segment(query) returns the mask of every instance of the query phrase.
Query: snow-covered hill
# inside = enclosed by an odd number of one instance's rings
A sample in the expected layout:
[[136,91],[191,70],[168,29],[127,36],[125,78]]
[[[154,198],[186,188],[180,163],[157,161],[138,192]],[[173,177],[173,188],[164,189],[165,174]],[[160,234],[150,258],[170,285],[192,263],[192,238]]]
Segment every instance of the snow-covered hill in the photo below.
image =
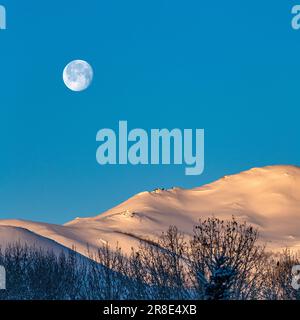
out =
[[27,245],[30,247],[36,247],[37,249],[41,248],[46,251],[53,252],[58,255],[62,252],[66,254],[68,253],[69,249],[54,241],[50,239],[46,238],[26,229],[20,227],[8,226],[0,226],[0,241],[1,249],[3,250],[9,245],[14,245],[19,243],[23,245]]
[[[259,228],[262,239],[268,243],[269,248],[278,249],[286,247],[300,248],[300,167],[292,166],[270,166],[262,168],[256,168],[231,176],[226,176],[216,182],[200,187],[188,190],[178,188],[140,193],[110,210],[95,217],[89,218],[78,218],[62,226],[49,224],[17,220],[0,220],[0,225],[6,225],[26,229],[37,235],[53,240],[62,245],[70,248],[74,245],[80,253],[86,254],[87,243],[93,249],[104,243],[109,242],[113,247],[118,243],[125,251],[129,252],[131,247],[137,245],[140,239],[156,236],[167,229],[169,225],[176,225],[181,231],[191,234],[193,225],[199,220],[213,215],[225,219],[230,219],[233,215],[242,221],[246,221]],[[0,244],[4,238],[0,237]]]

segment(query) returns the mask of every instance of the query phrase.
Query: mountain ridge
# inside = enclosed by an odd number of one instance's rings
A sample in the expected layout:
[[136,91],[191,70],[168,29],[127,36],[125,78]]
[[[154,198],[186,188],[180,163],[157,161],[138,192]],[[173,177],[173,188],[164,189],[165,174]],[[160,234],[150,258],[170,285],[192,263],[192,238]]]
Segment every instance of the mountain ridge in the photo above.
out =
[[297,249],[300,245],[300,167],[289,165],[278,165],[251,169],[237,174],[226,176],[211,183],[190,189],[174,188],[165,190],[159,189],[139,193],[102,214],[87,218],[77,218],[63,225],[59,225],[20,220],[0,220],[0,225],[25,228],[41,236],[55,241],[64,246],[71,248],[75,246],[80,253],[87,254],[87,244],[92,249],[97,249],[101,244],[110,243],[113,247],[118,243],[127,253],[138,244],[141,239],[158,236],[171,225],[176,225],[178,229],[187,234],[192,234],[193,227],[199,220],[213,215],[222,219],[230,219],[233,215],[239,220],[248,222],[258,228],[262,237],[262,241],[266,242],[269,248],[276,250],[286,247]]

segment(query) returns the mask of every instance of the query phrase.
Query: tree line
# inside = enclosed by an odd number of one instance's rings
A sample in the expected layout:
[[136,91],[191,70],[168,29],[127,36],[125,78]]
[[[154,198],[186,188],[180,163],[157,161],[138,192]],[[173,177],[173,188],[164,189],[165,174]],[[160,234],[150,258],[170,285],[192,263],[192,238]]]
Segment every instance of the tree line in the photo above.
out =
[[180,232],[175,226],[171,226],[157,239],[149,239],[141,241],[139,247],[132,250],[131,255],[125,255],[119,246],[112,249],[107,243],[86,258],[77,253],[75,249],[58,255],[53,252],[19,243],[11,244],[0,250],[0,264],[6,268],[6,290],[0,290],[0,299],[19,300],[139,300],[168,300],[172,299],[189,300],[249,300],[253,299],[270,300],[291,300],[300,299],[300,292],[292,288],[292,267],[300,264],[298,255],[288,250],[278,253],[268,252],[264,246],[260,244],[258,230],[246,223],[241,223],[232,218],[229,222],[214,218],[209,218],[198,223],[194,228],[192,237],[188,237]]

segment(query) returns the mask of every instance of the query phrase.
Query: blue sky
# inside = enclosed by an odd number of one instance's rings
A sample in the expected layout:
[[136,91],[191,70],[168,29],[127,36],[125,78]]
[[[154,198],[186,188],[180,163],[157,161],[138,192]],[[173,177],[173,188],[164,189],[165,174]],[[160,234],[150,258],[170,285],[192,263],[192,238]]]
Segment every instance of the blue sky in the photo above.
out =
[[[0,218],[18,218],[63,223],[76,217],[96,215],[141,191],[162,187],[180,186],[189,188],[210,182],[224,175],[238,172],[257,166],[276,164],[300,164],[299,133],[300,99],[300,32],[291,28],[291,8],[295,1],[247,1],[199,0],[195,1],[159,0],[143,1],[137,0],[35,1],[1,0],[0,4],[6,5],[8,29],[0,33]],[[95,157],[97,145],[95,138],[97,131],[105,127],[117,129],[118,120],[127,120],[130,128],[202,128],[206,129],[205,170],[201,176],[184,176],[184,166],[98,166]],[[74,93],[67,89],[62,82],[62,72],[65,65],[73,59],[88,60],[94,68],[95,76],[92,86],[84,92]]]

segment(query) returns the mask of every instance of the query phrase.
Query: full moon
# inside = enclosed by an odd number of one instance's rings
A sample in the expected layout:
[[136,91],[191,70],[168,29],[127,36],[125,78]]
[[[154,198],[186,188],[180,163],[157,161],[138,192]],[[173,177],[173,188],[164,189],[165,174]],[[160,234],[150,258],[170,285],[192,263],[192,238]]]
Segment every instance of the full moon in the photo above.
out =
[[88,88],[90,85],[93,79],[93,70],[90,64],[85,61],[81,60],[75,60],[71,62],[65,67],[65,68],[63,72],[63,79],[65,84],[70,90],[75,91],[82,91]]

